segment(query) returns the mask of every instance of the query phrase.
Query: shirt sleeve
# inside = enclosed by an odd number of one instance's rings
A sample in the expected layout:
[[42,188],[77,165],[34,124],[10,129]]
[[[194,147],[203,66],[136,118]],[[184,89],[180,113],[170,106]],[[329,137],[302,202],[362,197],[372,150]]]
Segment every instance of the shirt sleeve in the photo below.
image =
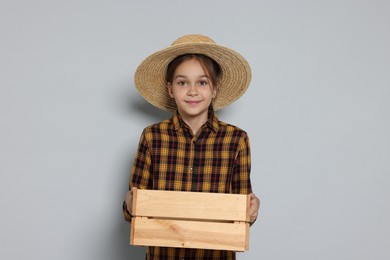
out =
[[[132,167],[130,180],[129,185],[129,191],[132,187],[136,187],[140,189],[152,189],[153,185],[152,172],[152,158],[146,138],[146,131],[144,130],[141,136],[138,147],[134,163]],[[127,210],[127,206],[125,202],[123,202],[122,209],[125,220],[129,222],[131,221],[131,213]]]
[[234,169],[232,183],[232,193],[237,194],[251,194],[252,190],[250,178],[251,164],[251,160],[250,147],[249,138],[245,132],[239,142],[238,148],[238,152],[236,154]]
[[153,185],[153,181],[152,174],[153,171],[152,166],[152,158],[150,150],[147,139],[147,133],[145,129],[141,136],[139,144],[138,149],[132,169],[131,174],[130,182],[129,184],[129,188],[136,187],[139,189],[152,189]]

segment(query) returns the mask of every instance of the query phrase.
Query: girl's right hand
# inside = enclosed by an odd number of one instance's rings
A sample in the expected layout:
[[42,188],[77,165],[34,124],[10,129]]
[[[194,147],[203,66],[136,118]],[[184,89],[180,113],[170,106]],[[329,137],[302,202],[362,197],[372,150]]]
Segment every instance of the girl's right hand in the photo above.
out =
[[125,200],[128,212],[131,214],[132,214],[132,206],[133,190],[137,189],[135,188],[137,187],[132,187],[130,191],[127,192],[125,196]]

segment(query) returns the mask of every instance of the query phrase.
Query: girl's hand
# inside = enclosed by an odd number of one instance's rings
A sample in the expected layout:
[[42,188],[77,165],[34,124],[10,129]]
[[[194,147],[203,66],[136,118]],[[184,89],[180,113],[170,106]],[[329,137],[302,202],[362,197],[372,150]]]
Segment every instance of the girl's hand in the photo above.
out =
[[126,193],[125,197],[125,201],[127,208],[128,211],[131,215],[132,213],[132,204],[133,194],[133,190],[137,188],[136,187],[132,187],[131,190]]
[[259,198],[257,198],[252,192],[250,195],[250,223],[252,224],[256,221],[258,214],[258,213],[260,206],[260,202]]

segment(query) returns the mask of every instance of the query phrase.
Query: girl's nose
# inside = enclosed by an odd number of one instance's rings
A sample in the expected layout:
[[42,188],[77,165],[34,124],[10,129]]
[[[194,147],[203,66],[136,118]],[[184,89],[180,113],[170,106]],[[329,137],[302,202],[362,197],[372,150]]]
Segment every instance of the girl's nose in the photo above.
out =
[[197,96],[198,94],[198,92],[194,84],[192,84],[187,94],[189,96]]

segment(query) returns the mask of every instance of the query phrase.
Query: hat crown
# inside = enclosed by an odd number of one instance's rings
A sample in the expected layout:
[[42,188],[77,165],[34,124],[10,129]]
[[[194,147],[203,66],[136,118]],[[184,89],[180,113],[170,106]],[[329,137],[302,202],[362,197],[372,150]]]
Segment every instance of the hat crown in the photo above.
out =
[[192,34],[188,35],[185,35],[177,39],[173,42],[171,46],[175,46],[183,44],[188,44],[201,43],[212,44],[216,44],[212,39],[206,36],[198,34]]

